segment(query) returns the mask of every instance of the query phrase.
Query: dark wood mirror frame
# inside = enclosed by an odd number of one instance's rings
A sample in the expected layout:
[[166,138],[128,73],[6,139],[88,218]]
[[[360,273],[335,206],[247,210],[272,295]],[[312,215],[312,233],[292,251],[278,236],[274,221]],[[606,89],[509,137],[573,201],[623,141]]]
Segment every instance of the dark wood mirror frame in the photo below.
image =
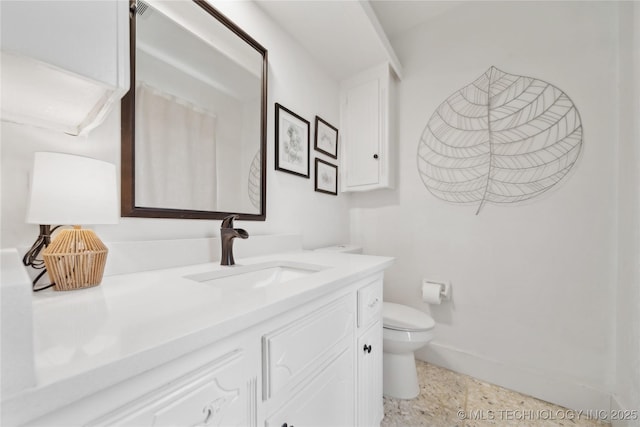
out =
[[206,211],[143,207],[136,206],[135,201],[135,91],[136,37],[135,0],[130,0],[130,77],[131,87],[129,91],[123,98],[121,104],[121,217],[200,219],[222,219],[231,214],[238,214],[238,220],[247,220],[264,221],[266,217],[266,149],[267,105],[267,78],[268,64],[267,51],[264,47],[220,12],[203,0],[192,0],[201,8],[256,50],[263,57],[262,66],[261,109],[260,120],[261,187],[260,213],[256,214],[237,212]]

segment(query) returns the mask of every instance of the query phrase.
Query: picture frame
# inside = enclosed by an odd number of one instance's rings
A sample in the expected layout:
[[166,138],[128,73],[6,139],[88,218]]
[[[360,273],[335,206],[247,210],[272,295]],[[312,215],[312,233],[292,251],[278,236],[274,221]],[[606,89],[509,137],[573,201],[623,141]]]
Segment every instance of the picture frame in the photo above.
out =
[[323,193],[337,196],[338,192],[338,166],[330,163],[318,158],[315,158],[315,191]]
[[317,115],[315,118],[315,136],[314,149],[322,153],[335,159],[337,159],[338,149],[338,129]]
[[306,178],[310,178],[310,122],[278,103],[275,103],[275,169]]

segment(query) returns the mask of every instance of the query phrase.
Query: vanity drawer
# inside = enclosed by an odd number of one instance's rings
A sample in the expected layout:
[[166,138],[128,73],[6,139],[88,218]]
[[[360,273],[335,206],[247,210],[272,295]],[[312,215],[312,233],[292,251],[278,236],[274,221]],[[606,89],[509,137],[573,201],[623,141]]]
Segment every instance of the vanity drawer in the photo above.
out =
[[270,399],[279,391],[295,384],[313,369],[330,357],[333,348],[346,337],[352,337],[354,332],[355,316],[355,303],[353,294],[349,294],[326,305],[305,316],[293,320],[281,328],[263,336],[262,342],[263,348],[263,400]]
[[383,282],[382,278],[380,278],[359,289],[357,293],[358,307],[358,327],[362,328],[366,327],[374,321],[379,319],[382,313],[383,293]]
[[246,408],[256,408],[257,396],[257,377],[251,376],[245,352],[239,349],[227,354],[207,365],[171,382],[164,387],[153,391],[130,403],[88,424],[90,426],[129,426],[142,427],[207,425],[242,426],[255,426],[256,421],[255,414]]

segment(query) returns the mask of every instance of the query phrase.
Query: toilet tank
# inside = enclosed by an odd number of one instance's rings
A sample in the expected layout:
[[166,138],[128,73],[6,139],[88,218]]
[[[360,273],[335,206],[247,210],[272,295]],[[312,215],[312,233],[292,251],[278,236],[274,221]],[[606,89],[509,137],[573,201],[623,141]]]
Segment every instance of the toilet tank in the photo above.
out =
[[340,244],[342,245],[337,245],[319,248],[315,251],[329,252],[346,253],[359,254],[363,253],[362,247],[356,245],[346,244]]

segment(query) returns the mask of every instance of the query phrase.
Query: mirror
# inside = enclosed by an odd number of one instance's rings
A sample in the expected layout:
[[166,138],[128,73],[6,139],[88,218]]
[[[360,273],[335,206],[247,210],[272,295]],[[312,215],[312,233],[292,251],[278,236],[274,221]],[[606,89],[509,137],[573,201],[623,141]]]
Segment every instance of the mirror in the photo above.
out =
[[130,37],[131,61],[131,89],[122,101],[122,213],[126,217],[220,219],[232,213],[239,214],[240,220],[264,220],[266,212],[266,102],[267,50],[204,0],[168,1],[131,1]]

